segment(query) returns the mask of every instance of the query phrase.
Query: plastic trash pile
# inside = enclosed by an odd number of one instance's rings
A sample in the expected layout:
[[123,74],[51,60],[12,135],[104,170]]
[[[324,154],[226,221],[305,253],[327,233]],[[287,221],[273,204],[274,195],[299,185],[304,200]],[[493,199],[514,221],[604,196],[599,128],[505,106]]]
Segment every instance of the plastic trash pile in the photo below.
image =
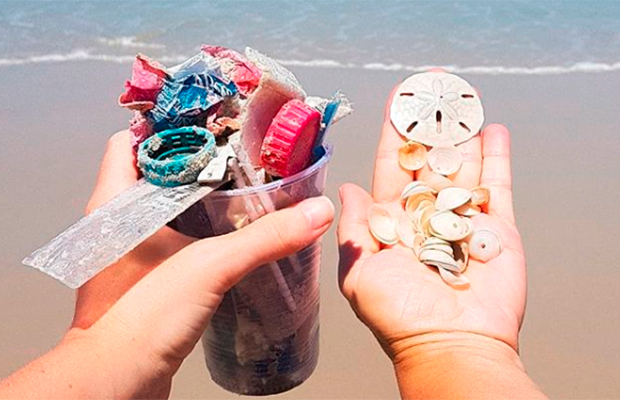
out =
[[[351,112],[350,104],[338,93],[331,99],[308,97],[293,74],[275,61],[248,47],[244,56],[233,50],[218,46],[204,45],[199,54],[176,66],[168,68],[142,55],[137,56],[133,66],[132,76],[119,100],[119,105],[135,111],[130,123],[132,144],[138,155],[138,165],[149,183],[170,187],[196,182],[207,184],[224,181],[230,174],[238,186],[263,184],[272,180],[293,175],[303,170],[322,154],[322,140],[329,125]],[[229,165],[231,157],[238,164],[244,176],[235,175]]]

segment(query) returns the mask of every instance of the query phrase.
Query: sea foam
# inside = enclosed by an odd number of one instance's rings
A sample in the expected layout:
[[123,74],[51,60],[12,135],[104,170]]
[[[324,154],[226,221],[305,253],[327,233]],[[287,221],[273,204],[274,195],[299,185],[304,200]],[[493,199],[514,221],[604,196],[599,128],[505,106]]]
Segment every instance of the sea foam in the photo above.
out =
[[[522,66],[503,66],[499,65],[479,66],[441,65],[437,66],[423,65],[409,65],[397,63],[387,64],[378,62],[361,64],[350,63],[327,59],[300,60],[290,59],[279,60],[283,65],[291,67],[321,68],[328,69],[348,69],[393,72],[421,72],[438,67],[452,73],[478,75],[558,75],[574,73],[597,73],[614,72],[620,70],[620,62],[612,63],[578,62],[567,66],[557,65],[528,67]],[[0,67],[35,64],[92,61],[96,61],[123,64],[130,63],[135,59],[135,55],[121,55],[92,53],[87,50],[80,49],[67,53],[55,53],[16,58],[0,58]],[[170,55],[154,57],[159,61],[168,64],[178,63],[187,59],[190,55]]]

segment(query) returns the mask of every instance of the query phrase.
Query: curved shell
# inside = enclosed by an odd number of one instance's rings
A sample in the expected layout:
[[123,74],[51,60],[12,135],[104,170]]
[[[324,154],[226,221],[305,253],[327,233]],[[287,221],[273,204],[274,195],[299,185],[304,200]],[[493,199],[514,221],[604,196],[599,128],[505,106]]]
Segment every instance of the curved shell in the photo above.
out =
[[427,156],[427,161],[430,168],[436,173],[447,176],[456,173],[460,168],[463,161],[463,157],[460,151],[455,146],[439,146],[431,148]]
[[477,186],[479,187],[476,187],[471,190],[472,194],[471,203],[473,205],[480,205],[487,204],[490,200],[490,189],[486,187],[481,186]]
[[454,271],[459,272],[459,266],[452,256],[442,251],[430,249],[426,249],[422,248],[420,251],[420,255],[419,257],[421,262],[430,265],[440,268],[445,268]]
[[441,278],[447,283],[452,286],[458,287],[461,286],[465,286],[469,284],[469,280],[465,276],[460,273],[447,270],[448,269],[438,268]]
[[448,211],[441,211],[443,212],[438,212],[429,219],[432,234],[442,239],[449,241],[454,241],[461,240],[470,235],[473,226],[467,218],[463,218],[452,212]]
[[442,175],[435,172],[430,172],[425,178],[424,182],[431,188],[437,192],[438,192],[447,187],[451,187],[455,184],[450,179]]
[[474,232],[469,241],[469,253],[472,258],[482,262],[486,262],[498,256],[502,250],[502,245],[500,237],[493,231],[486,229],[481,229]]
[[422,193],[407,197],[405,205],[405,212],[413,222],[414,219],[414,215],[420,205],[423,201],[427,201],[431,203],[435,203],[435,197],[430,193]]
[[461,206],[453,210],[456,214],[467,217],[472,217],[481,213],[481,210],[479,206],[469,203]]
[[401,193],[401,200],[406,200],[407,198],[415,195],[424,193],[433,194],[436,192],[423,181],[413,181],[405,186],[405,187]]
[[423,243],[424,243],[425,239],[424,235],[419,233],[414,234],[413,250],[414,254],[419,258],[420,251]]
[[403,146],[399,149],[398,154],[398,161],[400,166],[405,169],[411,171],[415,171],[421,169],[427,162],[427,151],[425,146],[419,143],[413,141],[409,141]]
[[399,239],[396,229],[397,225],[397,220],[393,217],[391,215],[387,209],[377,204],[373,204],[368,211],[368,216],[369,228],[372,235],[380,242],[387,245],[392,245],[397,243]]
[[452,246],[449,242],[445,242],[445,244],[423,244],[420,249],[420,251],[431,250],[441,251],[453,257],[454,255],[453,247]]
[[458,187],[449,187],[442,190],[438,193],[436,201],[435,206],[438,211],[453,210],[469,202],[472,196],[472,194],[470,190]]
[[452,244],[453,256],[455,260],[459,267],[459,272],[463,272],[467,267],[469,259],[469,246],[467,242],[462,241],[458,242]]
[[484,111],[478,94],[470,84],[460,77],[449,73],[428,72],[413,75],[406,79],[399,87],[392,100],[390,111],[390,118],[397,131],[407,139],[416,141],[428,146],[446,145],[455,145],[466,141],[478,133],[484,121]]

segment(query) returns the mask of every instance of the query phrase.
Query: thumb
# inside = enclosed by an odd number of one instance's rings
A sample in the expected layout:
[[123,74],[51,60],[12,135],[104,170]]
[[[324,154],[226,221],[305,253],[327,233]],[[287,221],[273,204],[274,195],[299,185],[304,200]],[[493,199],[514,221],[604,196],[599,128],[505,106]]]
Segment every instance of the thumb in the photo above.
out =
[[108,201],[135,183],[138,179],[140,174],[136,164],[136,156],[132,149],[129,130],[116,132],[108,141],[107,147],[101,164],[96,184],[86,209],[87,214]]
[[[187,257],[192,259],[194,263],[202,259],[200,270],[193,272],[212,284],[217,282],[219,287],[212,288],[218,293],[224,293],[251,271],[263,264],[286,257],[310,245],[328,230],[334,218],[334,206],[326,196],[307,199],[292,207],[268,214],[242,229],[229,234],[199,242],[189,246]],[[216,253],[211,257],[203,257],[207,248]],[[205,290],[203,285],[200,290]]]

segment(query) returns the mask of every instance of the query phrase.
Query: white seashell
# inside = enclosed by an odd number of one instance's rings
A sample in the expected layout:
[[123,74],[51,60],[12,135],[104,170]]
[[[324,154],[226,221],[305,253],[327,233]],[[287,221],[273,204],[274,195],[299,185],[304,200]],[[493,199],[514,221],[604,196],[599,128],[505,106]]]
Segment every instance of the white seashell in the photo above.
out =
[[449,242],[440,238],[434,237],[430,237],[425,240],[424,245],[448,245],[449,247],[450,243]]
[[471,85],[463,79],[455,75],[447,73],[428,72],[412,75],[401,84],[393,98],[390,110],[390,118],[397,131],[407,139],[416,141],[428,146],[435,146],[444,144],[455,145],[466,141],[478,133],[484,121],[484,111],[479,97]]
[[388,210],[377,204],[373,204],[368,211],[369,228],[372,235],[380,242],[387,245],[391,245],[396,244],[399,240],[396,230],[397,224],[397,220],[391,216]]
[[420,231],[424,233],[425,235],[430,236],[429,227],[429,220],[437,211],[433,203],[426,201],[422,201],[418,207],[419,213],[419,218],[417,222],[419,227]]
[[465,276],[460,273],[447,270],[446,269],[438,268],[440,275],[445,282],[452,286],[458,287],[459,286],[464,286],[469,284],[469,280]]
[[421,252],[428,250],[432,250],[444,252],[452,257],[454,256],[453,247],[449,244],[445,245],[441,245],[437,244],[438,245],[422,245],[420,249]]
[[424,235],[417,233],[414,235],[413,250],[415,255],[419,258],[420,250],[425,239]]
[[427,156],[427,161],[431,170],[445,176],[456,173],[461,167],[463,160],[461,152],[455,146],[436,146],[430,150]]
[[438,192],[447,187],[453,186],[453,182],[448,178],[442,175],[435,172],[430,172],[425,178],[425,184],[437,192]]
[[403,146],[399,149],[398,156],[398,160],[401,167],[407,170],[414,171],[421,169],[426,164],[427,160],[427,152],[426,148],[423,144],[412,141],[409,141]]
[[467,203],[471,199],[472,193],[467,189],[462,188],[458,187],[447,187],[439,192],[436,200],[435,207],[438,211],[453,210]]
[[481,186],[477,186],[479,187],[476,187],[471,190],[472,194],[471,203],[473,205],[481,205],[486,204],[489,202],[490,198],[490,189],[486,187]]
[[421,181],[414,181],[408,184],[407,184],[401,193],[401,200],[405,200],[409,197],[415,195],[425,193],[433,194],[437,192]]
[[468,222],[468,218],[463,218],[452,212],[448,211],[439,211],[429,219],[431,233],[435,236],[448,241],[455,241],[464,239],[466,237],[471,233],[472,227]]
[[421,248],[420,253],[420,261],[425,264],[434,266],[440,268],[444,268],[452,271],[459,272],[459,266],[452,256],[442,251]]
[[416,233],[414,231],[414,227],[411,221],[406,215],[402,215],[398,220],[398,225],[397,223],[396,231],[400,240],[405,246],[413,249],[414,247],[415,237]]
[[409,196],[405,204],[405,211],[408,217],[413,221],[414,217],[414,214],[418,208],[422,203],[427,201],[431,203],[431,204],[435,202],[435,196],[430,193],[422,193],[410,196]]
[[469,254],[472,258],[482,262],[486,262],[498,256],[502,250],[502,245],[500,237],[492,231],[487,229],[481,229],[475,231],[472,235],[469,241]]
[[468,203],[454,209],[453,212],[459,215],[467,217],[472,217],[481,213],[481,210],[479,206]]

